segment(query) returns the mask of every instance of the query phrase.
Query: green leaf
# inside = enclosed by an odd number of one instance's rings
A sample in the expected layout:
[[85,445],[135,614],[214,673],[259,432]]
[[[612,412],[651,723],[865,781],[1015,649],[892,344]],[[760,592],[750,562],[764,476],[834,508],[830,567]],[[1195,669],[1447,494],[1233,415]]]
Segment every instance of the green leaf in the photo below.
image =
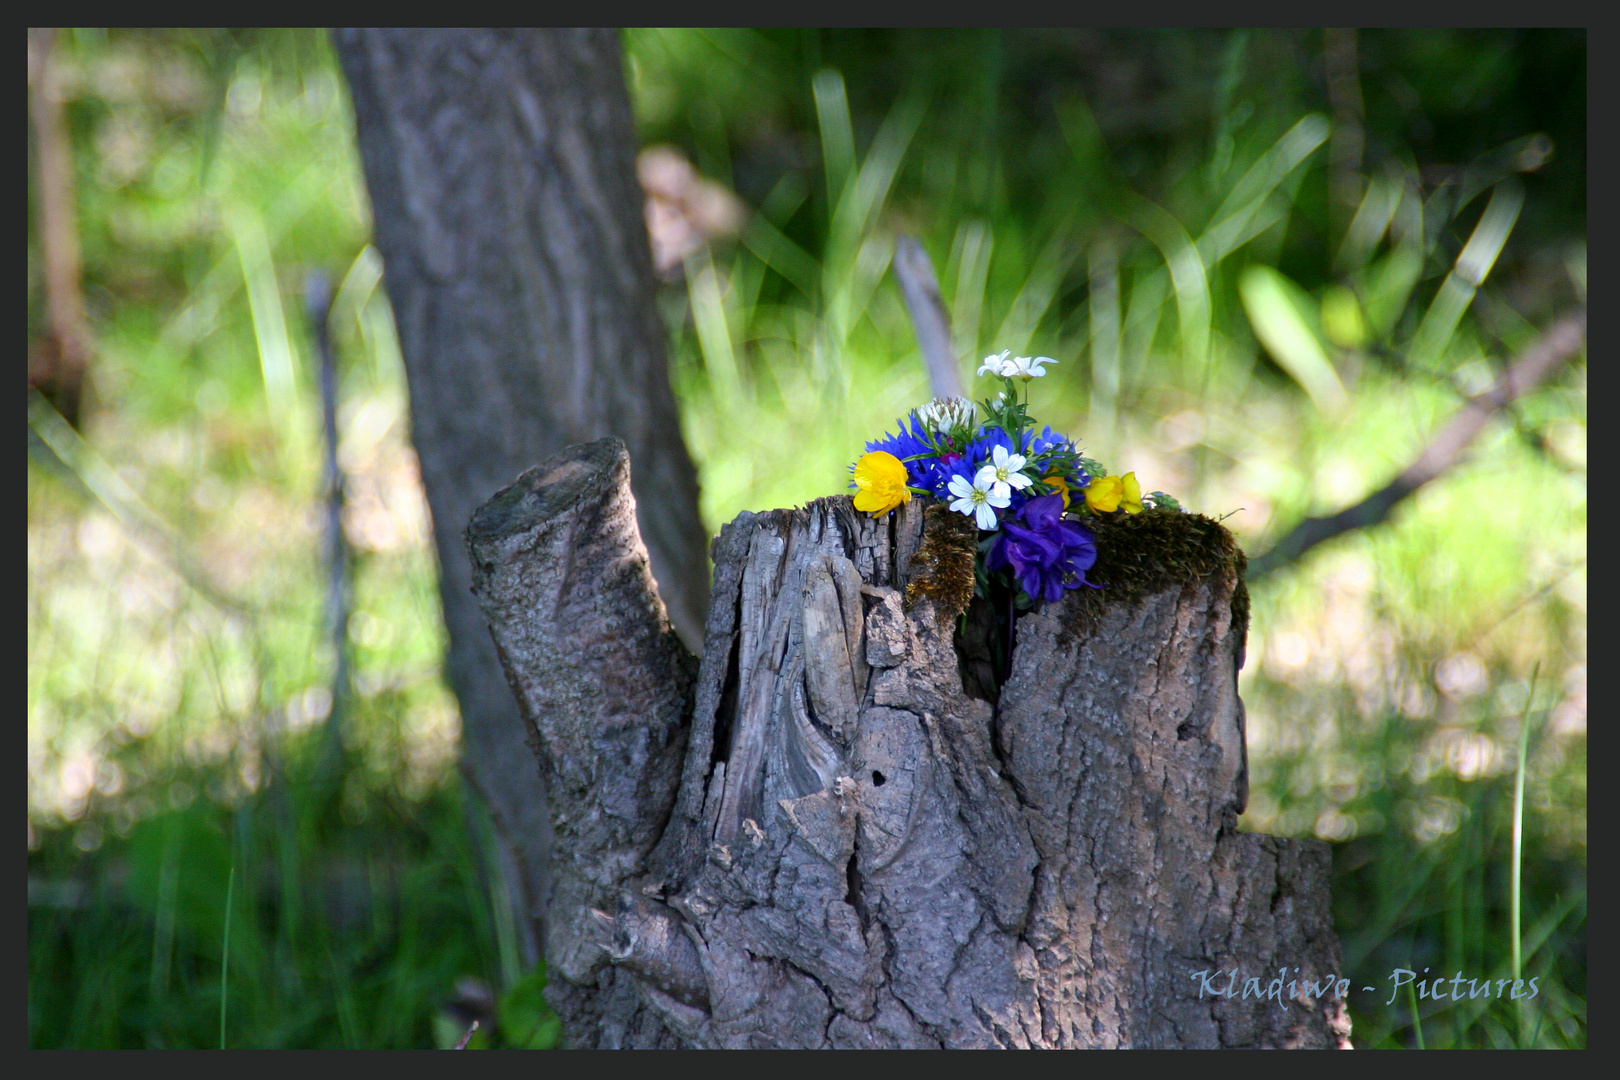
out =
[[1365,312],[1374,332],[1381,337],[1388,337],[1405,308],[1422,271],[1423,261],[1421,252],[1413,246],[1402,244],[1368,266],[1365,276]]
[[1239,284],[1239,290],[1246,312],[1258,338],[1272,356],[1302,387],[1325,415],[1335,415],[1346,405],[1347,395],[1307,315],[1314,305],[1300,288],[1277,270],[1263,266],[1251,266],[1244,271]]

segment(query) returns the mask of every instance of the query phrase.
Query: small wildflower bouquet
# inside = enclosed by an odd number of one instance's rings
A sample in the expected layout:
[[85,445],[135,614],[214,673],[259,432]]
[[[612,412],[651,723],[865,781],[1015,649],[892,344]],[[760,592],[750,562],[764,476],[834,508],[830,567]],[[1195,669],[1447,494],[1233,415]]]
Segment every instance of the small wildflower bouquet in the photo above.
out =
[[1056,361],[1046,357],[1012,357],[1006,351],[986,358],[977,374],[1001,379],[1004,391],[978,405],[962,398],[935,398],[898,422],[900,432],[868,442],[867,453],[852,465],[855,509],[880,517],[909,501],[913,494],[927,494],[973,521],[980,535],[975,563],[975,594],[986,596],[993,578],[1014,589],[1018,609],[1059,599],[1065,590],[1100,587],[1086,579],[1097,560],[1097,545],[1085,518],[1117,513],[1136,514],[1147,508],[1180,509],[1176,501],[1159,491],[1143,496],[1134,472],[1115,477],[1081,452],[1070,438],[1043,425],[1038,432],[1028,412],[1028,385]]

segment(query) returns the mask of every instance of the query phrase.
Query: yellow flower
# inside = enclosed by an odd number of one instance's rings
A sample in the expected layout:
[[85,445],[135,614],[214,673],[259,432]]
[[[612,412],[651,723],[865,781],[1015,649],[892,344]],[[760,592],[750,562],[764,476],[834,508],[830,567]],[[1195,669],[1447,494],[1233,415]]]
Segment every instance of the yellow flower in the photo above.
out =
[[1061,474],[1054,472],[1043,477],[1043,482],[1061,496],[1065,511],[1069,508],[1071,500],[1070,490],[1066,480]]
[[1085,491],[1087,505],[1093,512],[1111,512],[1117,509],[1123,494],[1123,483],[1119,477],[1099,477],[1093,479]]
[[1144,511],[1139,483],[1132,471],[1121,477],[1108,476],[1094,479],[1085,490],[1087,505],[1095,512],[1112,512],[1120,508],[1133,515]]
[[1144,510],[1139,483],[1133,471],[1120,478],[1123,486],[1122,498],[1120,505],[1127,513],[1134,514],[1140,513]]
[[854,505],[857,510],[868,512],[875,518],[887,514],[899,505],[909,502],[911,494],[907,486],[907,472],[904,464],[893,455],[882,451],[875,451],[865,455],[856,462],[853,475],[858,491],[854,498]]

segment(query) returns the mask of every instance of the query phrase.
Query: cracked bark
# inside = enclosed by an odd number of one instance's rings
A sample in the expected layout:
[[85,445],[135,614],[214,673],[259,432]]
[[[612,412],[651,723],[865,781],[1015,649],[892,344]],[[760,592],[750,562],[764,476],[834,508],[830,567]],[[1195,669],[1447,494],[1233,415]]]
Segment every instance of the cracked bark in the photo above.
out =
[[[1085,606],[1076,593],[1018,619],[1011,672],[994,705],[964,693],[954,618],[919,588],[903,601],[925,526],[921,499],[876,523],[837,496],[794,510],[741,514],[713,543],[715,574],[700,664],[670,630],[636,527],[627,451],[614,439],[570,448],[541,463],[476,513],[467,531],[475,587],[549,783],[557,854],[546,902],[551,988],[570,1045],[584,1047],[1327,1047],[1348,1045],[1348,1020],[1338,999],[1243,996],[1247,978],[1303,984],[1341,974],[1330,914],[1326,845],[1236,832],[1247,784],[1237,678],[1246,626],[1240,556],[1141,596]],[[1214,997],[1193,973],[1236,970],[1238,995]],[[1217,528],[1188,514],[1168,528]]]

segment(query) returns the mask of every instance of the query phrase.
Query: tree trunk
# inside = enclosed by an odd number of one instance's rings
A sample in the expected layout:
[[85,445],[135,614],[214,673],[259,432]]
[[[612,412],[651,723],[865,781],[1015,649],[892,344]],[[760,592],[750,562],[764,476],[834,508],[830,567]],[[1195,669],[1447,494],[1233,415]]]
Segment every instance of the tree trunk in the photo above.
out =
[[332,36],[353,95],[359,146],[411,392],[412,433],[434,522],[449,650],[447,667],[464,719],[463,767],[516,856],[531,896],[541,891],[549,824],[541,786],[486,628],[469,592],[471,577],[460,533],[474,509],[531,464],[566,445],[610,434],[622,435],[641,464],[636,489],[642,533],[671,619],[696,647],[707,600],[708,576],[694,469],[684,446],[667,371],[665,331],[656,314],[651,259],[634,169],[635,141],[617,33],[610,30],[336,30]]
[[551,787],[556,859],[547,898],[550,997],[575,1047],[1344,1046],[1349,1039],[1340,974],[1330,915],[1326,845],[1236,832],[1246,788],[1242,708],[1236,688],[1248,615],[1241,554],[1224,528],[1204,517],[1155,511],[1098,525],[1100,592],[1082,590],[1018,618],[1008,677],[999,689],[979,672],[997,644],[974,640],[983,611],[956,618],[971,591],[974,529],[918,498],[881,522],[856,513],[844,495],[797,509],[740,515],[714,542],[715,579],[699,666],[669,628],[636,526],[626,447],[611,439],[562,450],[478,510],[466,531],[475,588]]
[[81,408],[90,351],[90,334],[84,299],[72,142],[67,126],[56,49],[56,28],[28,28],[28,118],[31,128],[29,173],[32,199],[36,206],[48,328],[41,340],[29,342],[28,383],[48,397],[64,419],[77,428],[82,425]]

